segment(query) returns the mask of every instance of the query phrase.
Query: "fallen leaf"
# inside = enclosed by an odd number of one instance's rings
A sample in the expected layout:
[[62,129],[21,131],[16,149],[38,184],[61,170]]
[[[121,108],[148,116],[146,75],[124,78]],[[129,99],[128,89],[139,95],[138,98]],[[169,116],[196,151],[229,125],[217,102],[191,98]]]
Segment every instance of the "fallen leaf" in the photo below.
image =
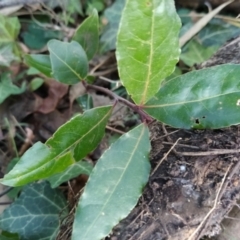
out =
[[70,105],[71,107],[75,99],[79,97],[84,95],[86,92],[86,90],[82,83],[83,82],[79,82],[79,83],[72,85],[70,88],[69,95]]
[[[48,89],[48,95],[47,97],[42,99],[42,103],[36,111],[47,114],[55,110],[60,100],[61,100],[63,96],[67,94],[68,90],[68,86],[59,82],[50,79],[50,80],[47,81]],[[36,98],[42,98],[40,97],[36,95]]]

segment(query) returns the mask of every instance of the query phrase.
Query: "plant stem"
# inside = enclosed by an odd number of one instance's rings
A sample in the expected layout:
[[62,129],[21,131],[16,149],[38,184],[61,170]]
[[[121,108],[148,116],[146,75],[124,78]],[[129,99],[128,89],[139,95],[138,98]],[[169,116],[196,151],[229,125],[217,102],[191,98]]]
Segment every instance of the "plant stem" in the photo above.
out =
[[85,86],[86,90],[92,89],[104,93],[112,98],[117,102],[120,102],[124,104],[134,111],[138,113],[141,118],[142,122],[150,123],[153,119],[143,111],[141,107],[133,103],[128,100],[121,97],[117,95],[110,90],[106,88],[94,85],[91,85],[83,81],[83,85]]

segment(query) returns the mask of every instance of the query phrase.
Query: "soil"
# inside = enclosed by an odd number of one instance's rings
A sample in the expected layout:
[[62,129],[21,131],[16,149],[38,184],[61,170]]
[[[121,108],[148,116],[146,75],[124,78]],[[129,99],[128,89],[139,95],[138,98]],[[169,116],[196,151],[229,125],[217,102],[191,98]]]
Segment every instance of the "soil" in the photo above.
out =
[[[240,126],[233,126],[228,128],[216,130],[194,130],[174,129],[155,122],[150,126],[152,150],[150,156],[150,160],[152,167],[152,172],[148,183],[138,204],[127,218],[121,221],[114,229],[111,235],[105,239],[107,240],[193,240],[202,239],[207,236],[213,239],[223,240],[227,239],[240,240],[239,224],[240,208],[237,202],[240,197]],[[228,63],[240,64],[240,36],[226,43],[212,58],[196,67],[198,69]],[[235,210],[230,214],[231,209]]]

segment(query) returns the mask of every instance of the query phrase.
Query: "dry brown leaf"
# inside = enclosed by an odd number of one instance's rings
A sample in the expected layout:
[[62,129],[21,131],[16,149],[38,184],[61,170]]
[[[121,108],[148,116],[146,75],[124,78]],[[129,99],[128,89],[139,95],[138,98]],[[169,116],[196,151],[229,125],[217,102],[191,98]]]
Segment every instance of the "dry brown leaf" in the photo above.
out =
[[69,94],[70,106],[72,106],[74,100],[79,97],[84,95],[86,92],[86,90],[83,84],[81,83],[83,82],[79,82],[79,83],[72,85],[70,88]]
[[[67,94],[68,90],[68,86],[64,84],[58,82],[54,80],[49,80],[47,81],[48,89],[48,95],[47,97],[42,99],[42,102],[39,107],[36,111],[47,114],[55,110],[57,106],[57,105],[63,96]],[[37,96],[35,97],[41,99],[41,97]]]

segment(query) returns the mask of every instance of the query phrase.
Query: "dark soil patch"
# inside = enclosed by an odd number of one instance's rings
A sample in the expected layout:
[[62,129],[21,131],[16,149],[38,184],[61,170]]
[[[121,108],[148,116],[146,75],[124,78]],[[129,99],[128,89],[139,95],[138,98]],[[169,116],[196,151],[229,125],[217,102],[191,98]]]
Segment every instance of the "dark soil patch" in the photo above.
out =
[[[172,240],[199,239],[204,236],[217,236],[221,231],[220,223],[233,207],[238,199],[240,190],[240,169],[239,158],[240,130],[239,126],[235,126],[220,130],[178,130],[171,128],[165,128],[157,122],[151,125],[152,139],[151,163],[153,172],[141,198],[138,204],[127,218],[120,222],[115,228],[112,234],[106,239],[113,240]],[[181,138],[175,148],[166,156],[167,153],[173,145],[179,138]],[[155,169],[161,161],[160,166]]]

